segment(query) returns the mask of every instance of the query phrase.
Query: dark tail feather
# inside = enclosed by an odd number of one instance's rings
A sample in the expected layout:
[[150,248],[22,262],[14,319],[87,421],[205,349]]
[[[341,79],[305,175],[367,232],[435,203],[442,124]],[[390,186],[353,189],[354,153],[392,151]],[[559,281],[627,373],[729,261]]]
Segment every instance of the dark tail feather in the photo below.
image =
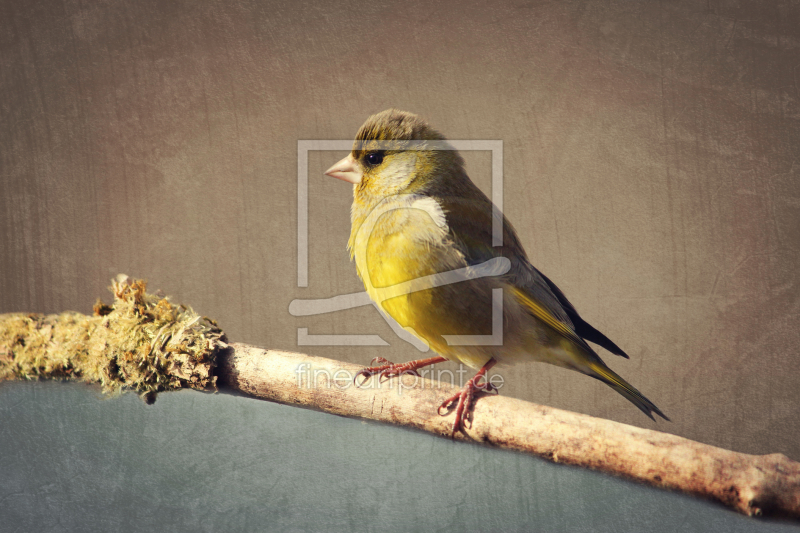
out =
[[604,348],[610,352],[628,359],[630,357],[612,341],[602,333],[586,322],[576,313],[570,317],[575,327],[575,332],[582,338]]
[[559,288],[546,276],[534,268],[539,275],[541,275],[566,312],[569,318],[573,323],[576,333],[582,338],[604,348],[610,352],[628,359],[630,357],[613,342],[600,332],[581,318],[573,306]]
[[654,421],[653,412],[669,422],[670,420],[665,414],[635,388],[601,362],[596,363],[592,362],[589,367],[593,373],[587,374],[601,381],[608,385],[631,402]]

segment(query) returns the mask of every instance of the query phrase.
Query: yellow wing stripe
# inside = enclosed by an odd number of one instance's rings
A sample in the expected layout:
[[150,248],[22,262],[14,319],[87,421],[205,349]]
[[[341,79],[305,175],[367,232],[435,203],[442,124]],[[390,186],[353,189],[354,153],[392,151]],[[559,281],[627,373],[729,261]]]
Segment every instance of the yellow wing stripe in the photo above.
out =
[[660,415],[664,416],[656,406],[634,387],[602,363],[591,362],[588,367],[596,373],[609,385],[625,396],[650,416],[649,411],[654,411]]
[[517,288],[512,288],[513,293],[522,304],[537,318],[565,337],[575,342],[579,345],[583,345],[584,341],[567,325],[559,320],[549,311],[543,306],[535,300]]

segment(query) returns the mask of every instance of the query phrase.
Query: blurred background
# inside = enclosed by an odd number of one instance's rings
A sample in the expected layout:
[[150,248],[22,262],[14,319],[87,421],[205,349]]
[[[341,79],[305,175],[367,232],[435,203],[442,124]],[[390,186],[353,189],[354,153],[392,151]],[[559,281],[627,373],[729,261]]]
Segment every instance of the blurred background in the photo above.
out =
[[[504,208],[535,265],[558,284],[584,317],[628,352],[630,361],[600,351],[606,362],[658,405],[673,421],[655,424],[601,382],[539,363],[503,369],[505,395],[672,433],[741,452],[760,454],[780,452],[800,461],[800,327],[800,6],[792,2],[440,2],[385,2],[191,1],[20,2],[0,1],[0,312],[90,312],[96,296],[110,301],[109,280],[123,271],[218,321],[231,340],[367,364],[375,355],[402,362],[419,356],[417,349],[399,339],[371,306],[314,317],[292,317],[287,310],[292,299],[324,298],[364,290],[348,257],[350,186],[321,174],[347,152],[312,151],[308,163],[309,287],[297,287],[298,139],[350,140],[367,116],[392,106],[420,114],[449,138],[503,141]],[[298,346],[298,327],[312,334],[379,334],[390,347]],[[469,172],[486,193],[491,194],[491,153],[465,152]]]

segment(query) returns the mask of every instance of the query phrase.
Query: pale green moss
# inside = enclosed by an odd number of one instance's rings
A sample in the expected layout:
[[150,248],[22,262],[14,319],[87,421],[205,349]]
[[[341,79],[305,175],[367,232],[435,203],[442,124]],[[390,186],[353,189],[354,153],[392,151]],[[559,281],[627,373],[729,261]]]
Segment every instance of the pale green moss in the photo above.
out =
[[121,274],[111,283],[115,301],[110,307],[97,300],[93,317],[71,312],[54,315],[23,314],[19,313],[0,315],[0,379],[33,379],[48,378],[73,379],[99,383],[105,393],[116,394],[124,390],[134,390],[149,403],[155,400],[156,393],[188,387],[203,390],[216,390],[216,378],[213,374],[217,351],[226,346],[224,334],[213,320],[198,315],[188,306],[172,304],[167,298],[146,293],[146,281],[129,279]]

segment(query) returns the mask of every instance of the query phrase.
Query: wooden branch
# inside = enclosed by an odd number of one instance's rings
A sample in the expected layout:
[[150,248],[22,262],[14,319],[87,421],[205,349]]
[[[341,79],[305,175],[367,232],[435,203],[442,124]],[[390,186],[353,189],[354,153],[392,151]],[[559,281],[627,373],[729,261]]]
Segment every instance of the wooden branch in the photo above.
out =
[[[775,514],[800,518],[800,465],[781,454],[759,456],[737,453],[668,434],[552,408],[498,395],[483,395],[475,402],[472,427],[454,438],[475,441],[539,456],[555,462],[587,467],[652,485],[712,499],[747,515]],[[235,343],[218,354],[216,375],[220,387],[228,387],[252,396],[281,403],[308,407],[343,416],[365,418],[419,429],[450,438],[453,413],[445,417],[437,415],[437,408],[443,400],[458,390],[452,385],[407,375],[380,383],[374,377],[362,387],[353,386],[353,377],[362,367],[328,359]]]
[[[68,312],[59,315],[13,314],[0,315],[0,379],[73,379],[99,383],[106,393],[134,390],[151,403],[158,393],[187,387],[202,390],[216,390],[216,384],[267,400],[313,408],[340,415],[365,418],[411,427],[450,437],[453,414],[442,418],[436,411],[442,401],[457,392],[453,385],[406,375],[381,383],[374,377],[360,388],[353,386],[353,377],[362,367],[328,359],[238,344],[228,345],[224,335],[214,321],[196,314],[188,307],[145,292],[145,282],[120,275],[112,284],[114,305],[96,304],[94,317]],[[475,401],[472,427],[454,437],[528,453],[562,463],[587,467],[649,484],[716,500],[747,515],[776,514],[800,518],[800,465],[779,454],[756,456],[737,453],[661,433],[495,395],[484,395]]]

